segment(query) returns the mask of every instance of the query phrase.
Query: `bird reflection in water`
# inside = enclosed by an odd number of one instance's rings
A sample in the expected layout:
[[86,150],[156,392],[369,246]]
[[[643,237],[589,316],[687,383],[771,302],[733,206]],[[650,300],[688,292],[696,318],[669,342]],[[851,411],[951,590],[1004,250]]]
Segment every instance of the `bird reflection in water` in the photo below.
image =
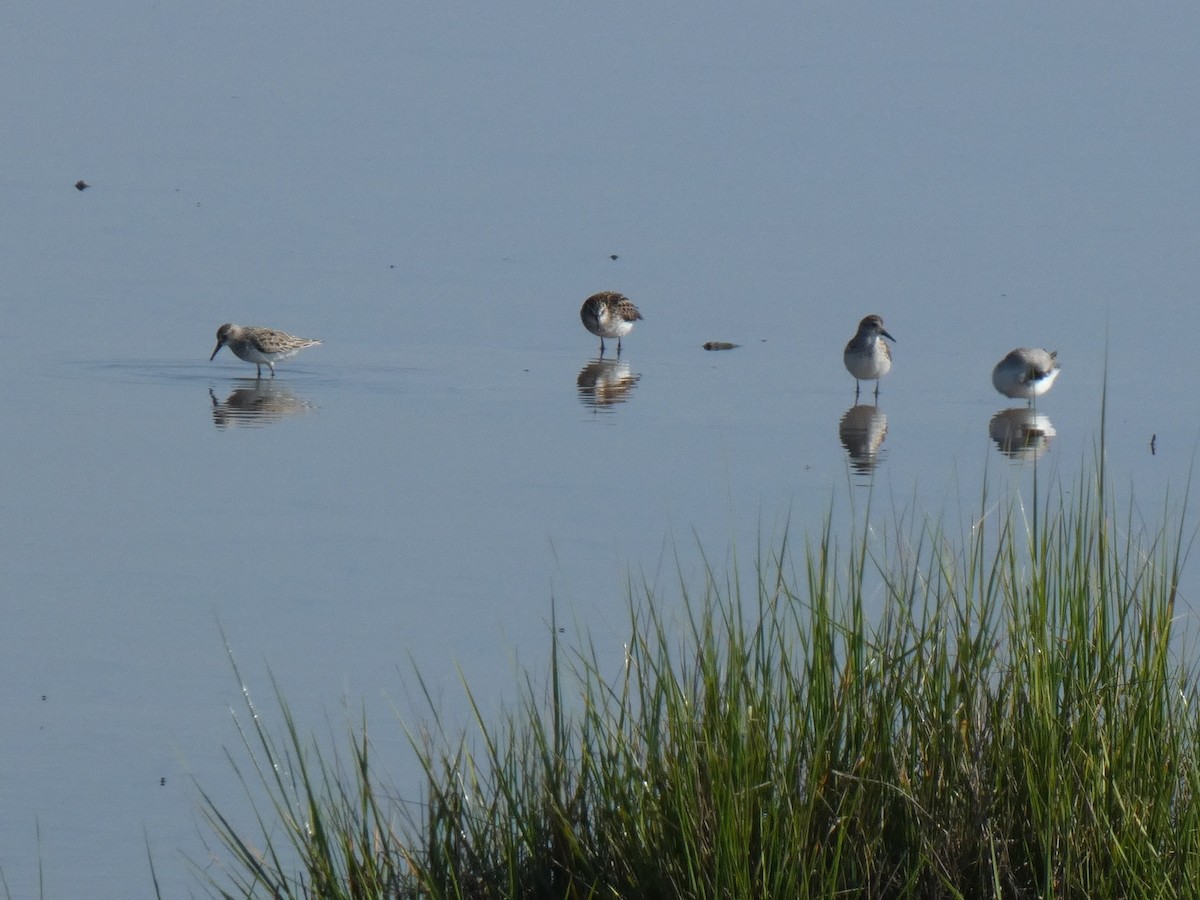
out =
[[1030,408],[1004,408],[989,420],[989,434],[1001,452],[1013,459],[1037,459],[1047,452],[1052,438],[1056,436],[1056,432],[1048,417]]
[[864,474],[871,473],[879,461],[881,447],[885,439],[887,430],[887,417],[877,406],[864,404],[854,406],[846,411],[839,423],[839,436],[843,445],[849,454],[851,464],[856,472]]
[[641,376],[632,372],[628,362],[619,358],[614,359],[596,358],[588,362],[581,370],[577,379],[577,387],[580,401],[586,406],[596,409],[604,409],[626,401]]
[[243,379],[248,386],[235,388],[224,401],[219,401],[211,386],[209,390],[212,406],[213,423],[219,428],[234,426],[256,426],[278,421],[284,418],[310,412],[316,408],[311,402],[298,396],[290,390],[275,383],[258,379]]

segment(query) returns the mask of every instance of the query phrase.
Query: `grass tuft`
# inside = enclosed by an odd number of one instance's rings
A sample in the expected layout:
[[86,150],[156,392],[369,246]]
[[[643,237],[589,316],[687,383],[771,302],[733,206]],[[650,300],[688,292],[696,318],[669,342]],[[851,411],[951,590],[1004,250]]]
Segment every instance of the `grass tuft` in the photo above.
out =
[[1200,734],[1196,669],[1181,659],[1174,629],[1178,582],[1186,551],[1183,526],[1147,533],[1130,513],[1118,517],[1099,479],[1035,510],[1031,528],[1010,507],[982,514],[962,538],[900,516],[884,538],[866,528],[842,550],[829,524],[803,548],[798,566],[787,537],[759,556],[750,588],[709,568],[698,590],[685,584],[668,604],[647,587],[631,593],[626,659],[616,672],[586,636],[574,652],[562,644],[552,619],[550,684],[541,687],[527,674],[518,708],[491,722],[475,704],[475,735],[447,736],[423,681],[431,721],[409,738],[425,772],[424,801],[415,815],[376,781],[365,722],[350,733],[348,760],[328,756],[299,732],[277,687],[285,737],[274,740],[246,694],[253,727],[242,734],[250,772],[231,761],[251,796],[264,788],[271,801],[258,815],[255,844],[203,797],[223,869],[203,876],[220,897],[442,898],[877,897],[1183,897],[1200,881]]

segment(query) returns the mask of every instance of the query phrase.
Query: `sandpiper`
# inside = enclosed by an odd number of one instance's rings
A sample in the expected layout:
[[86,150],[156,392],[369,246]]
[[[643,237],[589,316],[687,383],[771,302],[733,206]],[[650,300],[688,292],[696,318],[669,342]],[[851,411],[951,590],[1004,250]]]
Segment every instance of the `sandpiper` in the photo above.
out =
[[601,338],[600,356],[604,356],[604,338],[616,338],[618,342],[618,356],[621,351],[621,338],[632,330],[634,323],[644,318],[635,305],[624,295],[610,290],[591,295],[584,303],[580,311],[581,320],[588,331]]
[[223,346],[228,346],[233,353],[242,360],[256,364],[258,377],[261,377],[261,364],[267,364],[274,378],[274,363],[293,356],[300,350],[323,343],[319,340],[302,338],[283,332],[266,328],[226,323],[217,330],[217,344],[210,358],[210,362]]
[[843,357],[846,368],[856,378],[856,398],[859,392],[859,381],[874,379],[876,383],[875,392],[877,398],[879,390],[879,379],[890,371],[892,363],[891,351],[884,338],[895,341],[894,337],[885,330],[882,318],[877,315],[868,315],[860,321],[856,334],[846,345]]
[[1056,357],[1058,352],[1041,349],[1018,348],[1011,351],[995,366],[992,375],[993,384],[998,391],[1008,397],[1026,399],[1032,403],[1033,399],[1047,392],[1051,387],[1059,374],[1060,368]]

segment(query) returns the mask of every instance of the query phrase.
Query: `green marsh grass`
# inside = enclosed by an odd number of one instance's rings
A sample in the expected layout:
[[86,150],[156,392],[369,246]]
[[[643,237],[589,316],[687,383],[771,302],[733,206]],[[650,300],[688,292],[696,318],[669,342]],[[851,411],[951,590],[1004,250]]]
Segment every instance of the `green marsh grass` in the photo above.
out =
[[1187,542],[1181,525],[1150,532],[1109,503],[1102,474],[1034,510],[1035,528],[1016,505],[982,514],[959,538],[900,516],[885,539],[865,528],[842,545],[828,526],[797,553],[786,538],[759,556],[750,587],[709,567],[705,581],[665,600],[646,587],[631,591],[625,665],[614,667],[586,637],[569,651],[551,621],[546,684],[526,674],[518,707],[491,719],[477,708],[473,734],[447,735],[428,691],[429,720],[408,736],[425,772],[422,801],[410,805],[374,771],[365,722],[353,729],[340,756],[300,733],[277,689],[284,735],[276,739],[247,697],[252,725],[243,735],[250,764],[233,762],[250,795],[269,795],[252,840],[207,802],[221,869],[201,874],[214,896],[358,898],[1187,897],[1200,882],[1200,731],[1196,670],[1174,632],[1176,591]]

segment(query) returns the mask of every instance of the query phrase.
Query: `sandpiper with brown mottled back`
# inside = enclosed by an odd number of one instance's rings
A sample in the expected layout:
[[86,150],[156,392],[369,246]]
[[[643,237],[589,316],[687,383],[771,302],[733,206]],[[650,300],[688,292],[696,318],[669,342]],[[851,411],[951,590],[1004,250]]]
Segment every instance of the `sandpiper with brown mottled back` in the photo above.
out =
[[210,357],[210,362],[223,346],[227,346],[239,359],[256,364],[258,377],[261,377],[261,365],[266,364],[274,377],[274,364],[295,355],[298,351],[323,343],[319,340],[302,338],[280,331],[267,328],[226,323],[217,330],[217,345]]
[[621,338],[631,331],[636,321],[644,319],[642,315],[635,305],[624,295],[613,291],[604,291],[588,297],[580,311],[580,317],[586,329],[591,333],[601,338],[600,355],[603,356],[605,348],[604,338],[616,338],[618,342],[617,352],[619,357],[621,350]]

